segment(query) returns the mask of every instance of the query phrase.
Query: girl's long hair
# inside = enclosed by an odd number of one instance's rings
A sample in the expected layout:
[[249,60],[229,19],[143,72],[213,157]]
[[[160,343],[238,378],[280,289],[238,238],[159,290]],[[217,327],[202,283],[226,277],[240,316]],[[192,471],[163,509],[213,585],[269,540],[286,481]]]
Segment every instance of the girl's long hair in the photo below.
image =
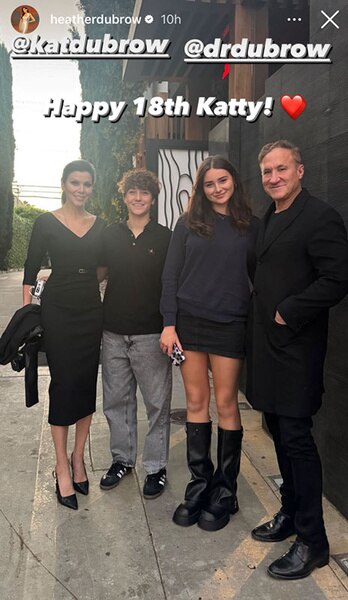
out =
[[247,196],[244,190],[239,174],[233,166],[227,159],[220,155],[208,156],[201,164],[197,172],[192,194],[189,201],[186,213],[186,221],[190,229],[205,237],[212,237],[214,232],[214,226],[216,215],[211,203],[207,198],[204,192],[204,179],[205,175],[209,169],[223,169],[229,172],[232,176],[235,188],[228,205],[231,224],[238,228],[239,232],[245,232],[248,228],[250,224],[252,216],[252,212],[249,206]]

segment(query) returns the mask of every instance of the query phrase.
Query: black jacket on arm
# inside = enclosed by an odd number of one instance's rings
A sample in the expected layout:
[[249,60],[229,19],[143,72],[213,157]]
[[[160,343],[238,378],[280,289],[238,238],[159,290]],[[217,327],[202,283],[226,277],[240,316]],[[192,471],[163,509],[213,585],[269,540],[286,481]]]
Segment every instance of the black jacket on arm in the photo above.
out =
[[37,379],[38,353],[41,348],[42,338],[42,332],[40,310],[40,305],[29,304],[16,311],[2,335],[0,339],[0,364],[5,365],[11,362],[12,367],[15,371],[19,371],[25,368],[25,390],[26,406],[30,407],[38,402],[38,383]]
[[[268,220],[276,208],[273,202],[262,220],[256,250],[257,264],[255,276],[251,316],[249,324],[247,398],[256,409],[285,416],[300,417],[313,415],[320,408],[323,389],[323,368],[326,351],[329,308],[339,302],[348,293],[348,250],[347,233],[341,216],[328,204],[311,196],[304,188],[283,215],[281,221],[273,227],[270,235],[265,236]],[[287,325],[278,325],[274,319],[277,309]]]

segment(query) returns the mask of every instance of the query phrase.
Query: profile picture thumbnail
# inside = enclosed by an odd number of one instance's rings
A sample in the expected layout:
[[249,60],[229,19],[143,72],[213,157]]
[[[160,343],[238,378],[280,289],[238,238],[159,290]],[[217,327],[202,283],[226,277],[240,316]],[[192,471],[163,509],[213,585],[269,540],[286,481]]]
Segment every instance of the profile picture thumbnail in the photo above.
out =
[[40,20],[39,14],[35,8],[29,5],[21,5],[12,12],[11,19],[11,23],[14,29],[19,33],[24,34],[28,34],[34,31],[38,27]]

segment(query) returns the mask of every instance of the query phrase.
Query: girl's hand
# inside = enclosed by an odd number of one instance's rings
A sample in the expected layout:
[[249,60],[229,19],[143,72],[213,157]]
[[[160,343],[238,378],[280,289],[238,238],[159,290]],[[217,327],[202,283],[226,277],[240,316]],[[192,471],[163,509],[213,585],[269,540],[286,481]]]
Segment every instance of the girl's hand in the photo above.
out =
[[174,344],[176,344],[179,349],[183,351],[181,344],[178,337],[174,326],[168,326],[163,329],[160,339],[160,344],[161,350],[169,356],[172,354]]

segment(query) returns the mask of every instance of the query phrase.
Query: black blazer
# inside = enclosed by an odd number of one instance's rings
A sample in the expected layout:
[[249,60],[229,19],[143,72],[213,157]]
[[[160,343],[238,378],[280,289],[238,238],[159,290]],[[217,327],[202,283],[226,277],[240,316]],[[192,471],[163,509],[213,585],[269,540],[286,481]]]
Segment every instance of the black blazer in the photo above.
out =
[[[348,250],[347,233],[341,216],[326,203],[313,197],[304,188],[265,241],[265,233],[268,221],[274,209],[273,202],[262,220],[256,250],[257,267],[255,275],[252,308],[251,338],[249,334],[247,396],[255,408],[268,412],[295,417],[309,416],[315,413],[320,406],[323,389],[323,367],[327,343],[328,314],[329,308],[341,300],[348,291]],[[274,320],[277,309],[287,324],[279,326]]]

